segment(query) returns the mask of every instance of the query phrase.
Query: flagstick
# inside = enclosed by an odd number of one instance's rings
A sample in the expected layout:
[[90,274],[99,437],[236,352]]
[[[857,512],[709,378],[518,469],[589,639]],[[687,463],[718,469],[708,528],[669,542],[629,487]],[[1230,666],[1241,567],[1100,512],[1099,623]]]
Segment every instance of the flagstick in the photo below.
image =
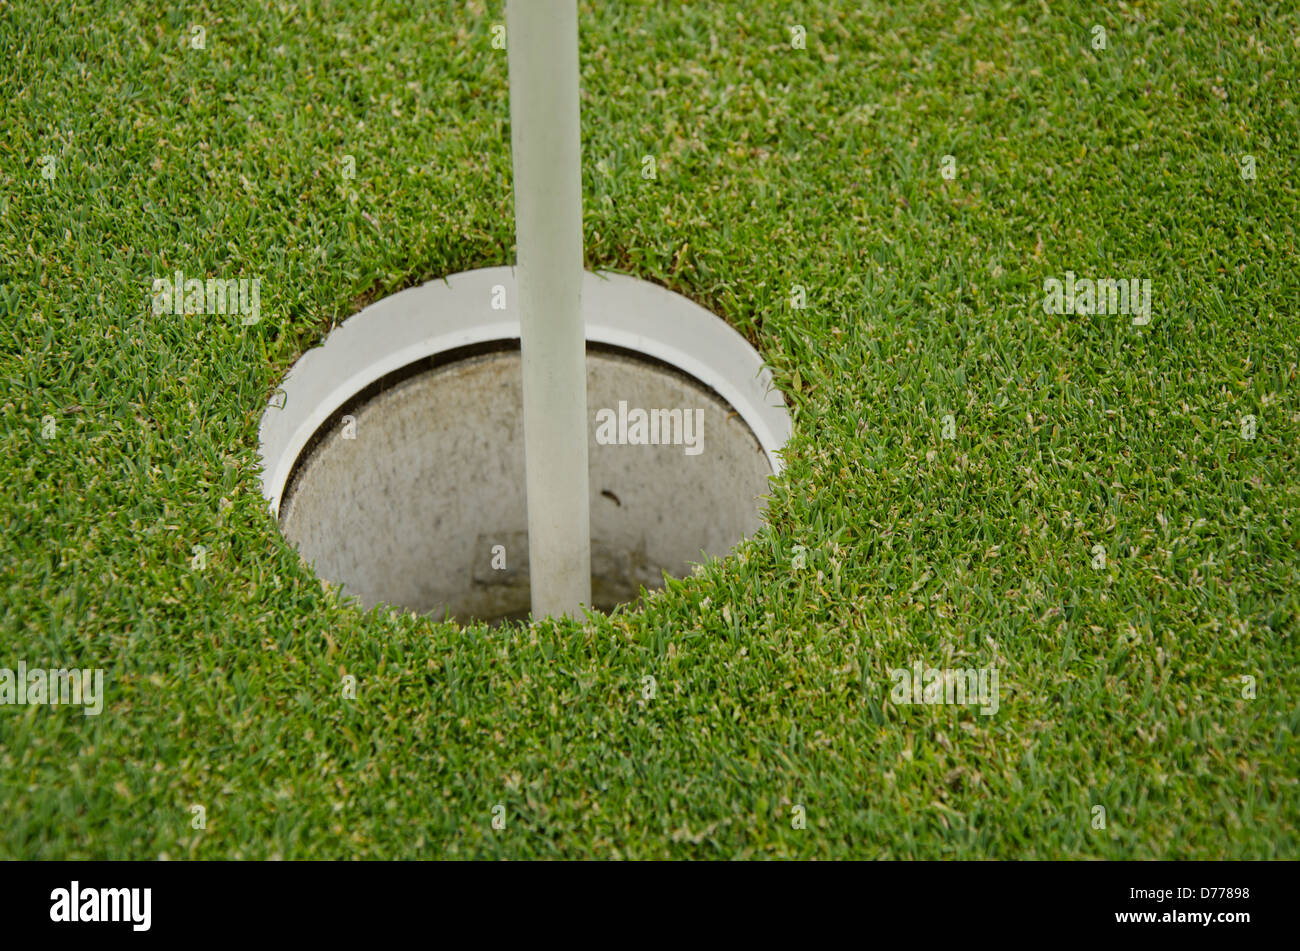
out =
[[580,298],[583,269],[577,26],[576,0],[507,0],[507,30],[521,334],[526,483],[532,616],[553,615],[581,616],[579,605],[590,605],[590,546],[585,337]]

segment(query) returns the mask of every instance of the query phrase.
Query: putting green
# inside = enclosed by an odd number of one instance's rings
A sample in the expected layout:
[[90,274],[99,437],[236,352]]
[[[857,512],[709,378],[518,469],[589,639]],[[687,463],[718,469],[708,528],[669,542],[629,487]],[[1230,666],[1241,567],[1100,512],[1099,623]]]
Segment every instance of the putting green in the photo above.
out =
[[[609,617],[490,630],[351,606],[307,571],[267,510],[257,459],[260,414],[293,362],[363,306],[430,279],[514,262],[506,52],[492,45],[501,3],[221,5],[221,12],[15,0],[0,21],[0,409],[0,669],[104,671],[101,713],[56,703],[0,703],[0,856],[38,858],[588,857],[1297,858],[1297,636],[1300,607],[1300,424],[1296,151],[1299,23],[1290,9],[1246,1],[1209,12],[1173,0],[1103,9],[1093,4],[582,4],[584,265],[662,284],[724,319],[765,357],[794,417],[765,527],[737,552]],[[1137,283],[1150,322],[1097,294],[1082,309],[1055,303],[1073,280]],[[192,313],[154,312],[155,280],[204,282]],[[249,281],[249,313],[230,306],[230,282]]]

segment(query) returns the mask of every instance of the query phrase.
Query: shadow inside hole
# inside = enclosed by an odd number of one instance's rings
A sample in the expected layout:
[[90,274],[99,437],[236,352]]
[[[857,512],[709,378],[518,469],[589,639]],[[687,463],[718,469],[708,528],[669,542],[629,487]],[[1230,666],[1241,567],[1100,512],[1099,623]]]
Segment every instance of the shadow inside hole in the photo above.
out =
[[[527,519],[524,479],[520,357],[516,341],[480,346],[424,360],[389,375],[352,398],[321,427],[298,458],[280,506],[280,528],[319,575],[369,607],[385,604],[442,618],[500,624],[529,618]],[[587,362],[593,606],[606,612],[664,584],[664,576],[685,577],[696,563],[727,554],[736,543],[759,530],[771,467],[751,429],[723,398],[676,368],[621,349],[589,345]],[[623,426],[634,410],[681,410],[682,425],[664,416],[660,444],[635,444],[635,426]],[[598,412],[605,409],[620,422],[602,431],[615,441],[598,440]],[[684,425],[689,410],[697,426]]]

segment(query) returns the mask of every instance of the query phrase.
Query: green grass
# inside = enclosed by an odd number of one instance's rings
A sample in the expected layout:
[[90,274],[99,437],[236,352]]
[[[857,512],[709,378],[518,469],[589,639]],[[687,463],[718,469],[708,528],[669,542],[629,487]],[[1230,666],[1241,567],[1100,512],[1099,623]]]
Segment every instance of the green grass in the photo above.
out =
[[[495,631],[354,608],[320,585],[279,535],[258,491],[257,423],[268,396],[297,357],[367,301],[440,275],[513,261],[506,56],[490,46],[502,3],[230,3],[179,13],[164,4],[0,2],[0,665],[104,667],[109,687],[103,716],[52,707],[0,707],[0,857],[778,857],[1299,858],[1297,623],[1300,618],[1300,350],[1297,167],[1300,22],[1292,4],[869,3],[582,4],[586,264],[655,280],[702,303],[745,333],[774,368],[796,418],[766,529],[731,556],[609,618]],[[190,275],[263,277],[262,322],[150,313],[150,280],[179,269]],[[892,704],[888,670],[913,663],[1001,670],[1001,710]],[[1152,279],[1154,319],[1044,314],[1042,281],[1065,274]],[[207,50],[189,49],[190,23],[205,24]],[[794,23],[807,28],[807,50],[789,48]],[[190,569],[197,544],[211,550],[206,571]],[[358,678],[357,700],[342,699],[342,674]],[[790,307],[791,285],[807,288],[807,309]],[[1106,27],[1107,49],[1091,49],[1092,24]],[[192,829],[191,805],[206,806],[206,829]],[[956,156],[956,180],[940,176],[942,155]],[[641,178],[645,154],[657,157],[658,179]],[[1238,174],[1244,154],[1256,157],[1256,180]]]

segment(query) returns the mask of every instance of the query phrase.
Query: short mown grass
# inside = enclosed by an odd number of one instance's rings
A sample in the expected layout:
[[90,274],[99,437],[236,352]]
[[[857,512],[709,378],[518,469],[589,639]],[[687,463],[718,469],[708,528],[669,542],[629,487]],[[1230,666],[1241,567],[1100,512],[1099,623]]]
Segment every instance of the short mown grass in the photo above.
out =
[[[491,44],[504,4],[365,1],[201,5],[9,0],[0,14],[0,666],[103,667],[109,696],[101,717],[50,707],[0,706],[0,856],[11,858],[524,857],[1297,858],[1300,609],[1300,350],[1297,168],[1300,19],[1290,3],[1082,2],[581,4],[586,264],[655,280],[704,304],[747,335],[773,367],[796,419],[765,529],[733,554],[607,618],[492,630],[352,607],[318,582],[279,535],[258,489],[257,424],[267,398],[296,358],[367,301],[438,276],[514,260],[506,55]],[[180,269],[188,276],[262,277],[262,320],[152,314],[150,281]],[[1000,710],[894,704],[889,670],[919,662],[938,667],[999,667]],[[1066,274],[1152,280],[1153,320],[1044,313],[1043,281]]]

